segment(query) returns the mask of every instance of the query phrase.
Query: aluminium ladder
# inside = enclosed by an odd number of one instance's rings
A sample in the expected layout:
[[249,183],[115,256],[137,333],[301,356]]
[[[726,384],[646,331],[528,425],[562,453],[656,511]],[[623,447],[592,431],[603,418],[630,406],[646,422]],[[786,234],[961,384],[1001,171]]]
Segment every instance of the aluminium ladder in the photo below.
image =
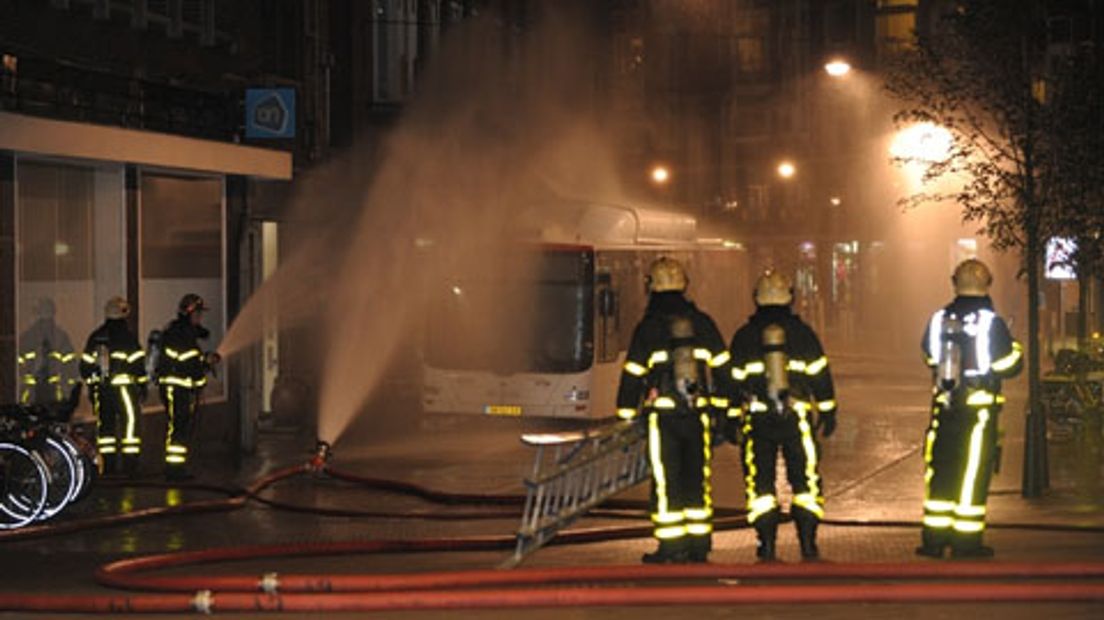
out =
[[531,478],[525,480],[527,495],[514,553],[500,566],[507,568],[516,566],[528,555],[552,539],[557,532],[605,500],[648,479],[650,472],[646,437],[640,425],[622,422],[596,430],[525,434],[521,436],[523,443],[537,448]]

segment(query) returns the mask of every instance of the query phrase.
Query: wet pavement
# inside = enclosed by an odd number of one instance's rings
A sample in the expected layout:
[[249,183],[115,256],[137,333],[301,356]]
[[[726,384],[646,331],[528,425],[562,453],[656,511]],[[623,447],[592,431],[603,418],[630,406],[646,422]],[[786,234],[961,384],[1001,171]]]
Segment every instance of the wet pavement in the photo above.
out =
[[[91,574],[98,565],[122,558],[155,553],[244,545],[378,540],[480,535],[509,536],[517,528],[516,508],[464,504],[444,505],[405,494],[369,489],[325,477],[300,476],[274,485],[262,497],[304,508],[317,507],[345,514],[320,515],[249,502],[235,511],[162,517],[118,527],[82,531],[20,541],[1,541],[0,591],[70,594],[117,593],[97,585]],[[929,394],[926,374],[918,362],[850,355],[833,359],[841,408],[838,432],[823,444],[822,469],[829,521],[821,528],[820,545],[825,560],[843,562],[932,562],[913,555],[919,526],[899,525],[919,520],[923,469],[919,446],[926,426]],[[334,468],[360,475],[399,480],[450,493],[517,495],[531,466],[532,450],[519,442],[519,432],[543,426],[517,419],[437,417],[414,421],[402,419],[413,404],[409,391],[368,407],[335,446]],[[1021,497],[1024,379],[1007,386],[1008,403],[1000,422],[1005,430],[1002,468],[993,481],[987,541],[997,549],[999,562],[1104,561],[1104,460],[1099,443],[1070,437],[1050,442],[1051,488],[1043,498],[1026,500]],[[773,618],[933,617],[1104,618],[1104,604],[1064,603],[978,603],[958,604],[902,604],[754,605],[749,607],[530,609],[524,613],[531,618],[589,618],[730,617],[739,614]],[[105,483],[54,522],[65,523],[99,515],[218,498],[279,467],[307,461],[314,441],[300,432],[265,432],[257,455],[232,468],[228,459],[200,452],[200,484],[171,487],[152,477],[137,484]],[[402,572],[494,567],[509,554],[505,551],[357,555],[239,562],[166,572],[215,574],[281,572]],[[529,566],[574,566],[634,563],[655,544],[647,537],[540,549],[524,563]],[[742,474],[736,448],[726,445],[718,451],[713,469],[716,506],[743,507]],[[711,560],[720,563],[753,562],[754,536],[749,529],[718,531]],[[643,512],[630,519],[586,518],[573,527],[647,525]],[[780,556],[783,561],[798,561],[797,543],[790,525],[780,530]],[[470,514],[493,511],[491,518],[441,521],[401,516],[409,514]],[[513,618],[519,611],[453,611],[466,617]],[[403,612],[405,618],[439,617],[445,612]],[[643,485],[623,494],[628,498],[646,498]],[[372,517],[352,514],[359,511],[388,514]]]

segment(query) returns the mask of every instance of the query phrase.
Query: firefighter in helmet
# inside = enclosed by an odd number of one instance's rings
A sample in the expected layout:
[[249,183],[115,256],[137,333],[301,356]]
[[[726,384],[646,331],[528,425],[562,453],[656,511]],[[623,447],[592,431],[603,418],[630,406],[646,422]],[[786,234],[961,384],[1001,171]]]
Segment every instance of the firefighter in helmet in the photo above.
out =
[[165,473],[167,478],[177,480],[191,478],[188,466],[194,431],[195,419],[200,396],[207,382],[207,373],[221,359],[217,353],[202,351],[199,341],[208,338],[210,333],[202,324],[202,318],[207,309],[205,302],[198,294],[190,293],[183,296],[178,305],[177,317],[163,331],[160,337],[157,376],[161,399],[166,408],[168,420],[165,456]]
[[144,362],[145,352],[126,322],[131,312],[129,303],[123,297],[113,297],[105,304],[105,322],[89,336],[81,358],[79,373],[86,384],[97,420],[97,448],[102,461],[103,473],[109,475],[123,472],[134,476],[138,471],[141,448],[141,403],[144,399],[147,381]]
[[919,555],[941,557],[948,546],[955,557],[984,557],[993,555],[993,549],[982,544],[988,489],[998,450],[998,417],[1004,398],[1001,393],[1001,382],[1018,374],[1022,366],[1022,347],[1012,337],[1006,324],[994,311],[988,291],[993,278],[986,264],[971,258],[956,266],[952,279],[956,296],[950,304],[934,313],[929,322],[922,341],[926,363],[932,368],[934,381],[932,411],[924,446],[926,468],[922,543],[916,550]]
[[653,481],[651,496],[651,517],[659,549],[643,556],[644,563],[705,562],[711,548],[712,506],[710,473],[712,416],[714,410],[724,411],[729,403],[717,393],[717,379],[726,388],[729,356],[715,322],[683,295],[689,281],[681,264],[664,256],[652,263],[648,278],[649,298],[644,317],[635,329],[623,368],[617,398],[617,413],[620,418],[637,422],[646,428]]
[[733,387],[727,425],[741,430],[729,436],[742,443],[749,523],[756,529],[758,540],[757,556],[763,561],[773,561],[776,556],[776,534],[781,515],[775,487],[777,453],[781,450],[786,464],[786,474],[793,493],[791,515],[796,527],[802,558],[810,561],[820,557],[816,542],[817,527],[823,515],[823,498],[818,470],[818,448],[814,436],[815,431],[828,438],[835,430],[837,405],[828,360],[814,331],[791,310],[793,295],[791,282],[782,274],[769,269],[758,278],[754,294],[757,310],[734,335],[731,344]]

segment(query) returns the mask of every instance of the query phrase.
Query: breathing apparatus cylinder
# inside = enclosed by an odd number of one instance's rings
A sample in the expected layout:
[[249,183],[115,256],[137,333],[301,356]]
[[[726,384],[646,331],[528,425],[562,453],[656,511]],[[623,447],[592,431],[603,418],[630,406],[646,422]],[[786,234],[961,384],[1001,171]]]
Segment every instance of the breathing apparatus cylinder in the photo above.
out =
[[964,332],[962,322],[956,315],[948,314],[942,318],[939,359],[937,370],[937,384],[939,389],[943,391],[951,391],[958,385],[962,371],[962,352],[961,341]]
[[698,362],[694,359],[693,345],[694,330],[692,322],[686,317],[679,316],[672,319],[670,326],[670,332],[672,341],[680,344],[674,347],[672,353],[672,361],[676,390],[686,401],[692,409],[700,387],[700,379],[698,371]]
[[96,357],[97,365],[100,375],[100,380],[105,383],[108,381],[110,369],[110,355],[108,347],[106,344],[99,344],[96,348]]
[[767,381],[767,393],[778,411],[782,410],[785,406],[789,391],[788,374],[787,369],[788,361],[785,351],[786,336],[785,331],[782,327],[776,324],[771,324],[762,331],[762,344],[765,355],[765,370]]

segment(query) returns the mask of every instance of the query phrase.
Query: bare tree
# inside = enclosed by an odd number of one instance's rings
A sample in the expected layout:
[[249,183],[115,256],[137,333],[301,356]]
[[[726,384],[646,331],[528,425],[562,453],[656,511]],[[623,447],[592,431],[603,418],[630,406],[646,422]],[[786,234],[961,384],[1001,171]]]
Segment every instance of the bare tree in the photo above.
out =
[[948,158],[928,163],[924,181],[942,181],[932,189],[904,198],[906,204],[915,205],[931,201],[955,201],[961,206],[964,220],[977,222],[996,248],[1020,250],[1028,285],[1028,360],[1029,396],[1023,494],[1037,497],[1047,486],[1045,424],[1039,402],[1039,312],[1040,264],[1044,240],[1058,231],[1042,173],[1050,123],[1043,90],[1046,53],[1046,14],[1041,2],[1028,0],[961,0],[948,4],[933,32],[918,33],[912,46],[902,51],[887,75],[887,90],[903,103],[895,118],[898,123],[929,122],[950,130],[954,141]]

